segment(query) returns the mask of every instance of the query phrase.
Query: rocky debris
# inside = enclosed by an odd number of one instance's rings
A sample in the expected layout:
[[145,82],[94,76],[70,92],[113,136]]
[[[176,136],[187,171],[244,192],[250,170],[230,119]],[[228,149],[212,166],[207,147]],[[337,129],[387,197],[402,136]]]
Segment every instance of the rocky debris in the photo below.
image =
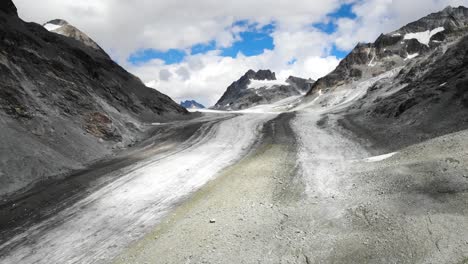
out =
[[85,127],[86,131],[96,137],[104,140],[108,140],[121,141],[122,137],[118,133],[116,129],[112,124],[112,120],[106,115],[102,113],[98,112],[94,112],[89,114],[85,116]]
[[210,218],[209,223],[216,223],[216,219],[211,219]]
[[202,109],[206,108],[205,106],[199,103],[194,100],[187,100],[185,101],[181,101],[180,105],[185,108],[188,109]]
[[[304,79],[292,76],[287,79],[285,83],[277,81],[275,73],[268,70],[260,70],[256,72],[251,69],[238,80],[232,83],[214,107],[215,109],[230,110],[237,110],[252,107],[256,105],[263,104],[272,103],[288,97],[300,95],[309,89],[313,82],[311,79]],[[252,82],[256,82],[256,87],[251,87]]]
[[[16,9],[10,0],[4,0],[0,6],[0,124],[2,134],[0,138],[0,163],[5,165],[0,168],[0,196],[30,187],[33,183],[66,175],[72,170],[79,169],[112,153],[114,149],[119,149],[147,136],[145,124],[183,117],[188,112],[167,96],[147,87],[136,77],[129,73],[117,64],[93,41],[83,33],[62,20],[49,21],[60,34],[51,33],[42,26],[34,23],[24,23],[16,14]],[[104,144],[95,144],[100,140]]]

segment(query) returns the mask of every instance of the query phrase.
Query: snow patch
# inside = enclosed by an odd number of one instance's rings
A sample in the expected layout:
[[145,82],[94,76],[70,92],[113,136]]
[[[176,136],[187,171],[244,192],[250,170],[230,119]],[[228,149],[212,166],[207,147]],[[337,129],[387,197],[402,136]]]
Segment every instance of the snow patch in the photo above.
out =
[[62,27],[62,25],[59,25],[48,23],[44,25],[44,28],[48,30],[49,31],[54,31]]
[[420,55],[418,54],[420,53],[417,53],[413,54],[408,54],[407,58],[404,59],[405,61],[408,60],[415,58]]
[[445,28],[443,27],[439,27],[437,28],[432,30],[428,30],[423,32],[409,33],[405,35],[404,39],[416,39],[422,44],[428,45],[430,41],[430,38],[434,35],[445,30]]
[[376,162],[384,160],[389,158],[393,156],[399,152],[392,152],[394,153],[382,154],[384,155],[375,156],[364,159],[365,162]]
[[157,88],[156,87],[158,83],[156,80],[152,80],[150,81],[146,83],[145,82],[145,86],[153,88]]
[[258,89],[267,87],[266,88],[268,89],[274,87],[272,86],[281,85],[287,85],[287,83],[283,81],[283,82],[276,80],[257,80],[251,79],[249,84],[247,88],[250,89]]
[[375,55],[374,55],[368,65],[369,67],[373,67],[376,66],[376,63],[374,63],[375,57]]
[[448,83],[446,82],[443,83],[438,86],[441,87],[442,87],[446,85]]

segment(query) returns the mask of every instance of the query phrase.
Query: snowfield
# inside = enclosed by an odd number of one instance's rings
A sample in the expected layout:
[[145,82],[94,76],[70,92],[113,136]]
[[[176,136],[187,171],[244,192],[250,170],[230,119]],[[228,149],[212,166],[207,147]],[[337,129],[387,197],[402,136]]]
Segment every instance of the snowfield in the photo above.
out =
[[280,85],[288,85],[287,83],[283,81],[283,82],[276,80],[255,80],[251,79],[249,85],[248,84],[248,89],[253,89],[268,88],[272,88],[273,86]]
[[412,39],[416,39],[422,44],[429,45],[429,44],[431,37],[440,32],[444,31],[446,29],[443,27],[437,27],[439,28],[435,28],[435,29],[422,32],[410,33],[406,34],[404,37],[405,40]]
[[394,153],[390,153],[376,156],[370,157],[365,159],[364,161],[369,162],[375,162],[382,161],[391,157],[395,155],[396,154],[398,153],[396,152],[392,152]]

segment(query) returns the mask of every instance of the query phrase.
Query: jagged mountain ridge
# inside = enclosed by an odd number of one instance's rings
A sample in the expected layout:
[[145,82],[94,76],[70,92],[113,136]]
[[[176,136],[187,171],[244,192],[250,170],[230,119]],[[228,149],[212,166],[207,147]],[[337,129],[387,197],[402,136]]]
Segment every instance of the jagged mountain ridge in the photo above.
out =
[[148,128],[145,124],[183,117],[188,112],[165,95],[145,86],[141,81],[118,65],[101,49],[96,49],[77,39],[50,32],[40,25],[22,21],[17,15],[16,8],[11,0],[4,0],[0,6],[0,127],[2,131],[0,153],[0,196],[26,188],[35,183],[67,175],[73,170],[80,169],[90,163],[113,153],[115,149],[121,149],[143,138]]
[[[339,65],[332,73],[318,80],[307,95],[308,100],[319,97],[319,103],[327,105],[327,94],[336,91],[355,89],[372,78],[376,80],[357,103],[346,109],[346,118],[342,120],[343,125],[367,133],[375,145],[393,150],[438,136],[468,128],[468,9],[462,6],[457,8],[447,8],[440,12],[434,13],[388,34],[382,34],[374,43],[358,45]],[[392,70],[397,73],[381,79],[377,77]]]
[[[431,14],[417,21],[411,23],[395,31],[388,34],[381,34],[374,43],[360,43],[342,60],[334,71],[324,77],[317,80],[310,90],[307,95],[311,95],[319,90],[341,85],[352,81],[371,77],[388,70],[400,66],[406,65],[409,59],[416,54],[421,55],[425,54],[441,46],[443,40],[450,41],[458,38],[466,32],[468,21],[468,9],[462,6],[456,8],[448,7],[440,12]],[[405,38],[406,34],[411,33],[420,33],[437,29],[442,27],[445,29],[429,37],[429,42],[427,45],[410,36]],[[363,68],[368,69],[370,65],[374,70],[370,72],[363,71]]]
[[290,76],[285,83],[277,81],[275,73],[270,70],[259,70],[256,72],[253,70],[249,70],[238,80],[231,84],[223,95],[214,106],[215,109],[230,110],[239,110],[262,104],[272,103],[288,97],[301,95],[310,89],[310,87],[314,81],[310,79],[303,79],[298,77]]

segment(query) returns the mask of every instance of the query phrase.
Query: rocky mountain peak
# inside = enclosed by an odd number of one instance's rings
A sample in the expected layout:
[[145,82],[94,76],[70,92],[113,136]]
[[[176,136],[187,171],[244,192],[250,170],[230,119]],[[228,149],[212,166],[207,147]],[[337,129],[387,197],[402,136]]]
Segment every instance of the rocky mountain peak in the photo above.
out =
[[455,7],[449,6],[442,10],[442,11],[430,14],[414,22],[408,24],[395,32],[396,33],[409,33],[429,31],[442,27],[446,30],[453,32],[465,28],[468,24],[468,8],[463,6]]
[[335,70],[326,76],[318,80],[313,86],[308,95],[310,95],[316,91],[342,85],[363,78],[369,78],[396,67],[400,67],[411,63],[412,59],[425,56],[435,51],[445,43],[451,43],[456,41],[468,33],[468,8],[461,6],[456,8],[452,7],[448,7],[439,12],[433,13],[392,32],[385,34],[381,34],[374,43],[360,43],[343,59]]
[[451,13],[453,11],[453,7],[449,5],[450,6],[448,6],[442,10],[442,12],[447,13]]
[[16,16],[18,15],[16,6],[14,4],[11,0],[2,0],[0,3],[0,11],[1,11],[9,15],[13,15]]
[[276,80],[276,76],[275,73],[270,70],[258,70],[256,73],[254,70],[250,69],[250,70],[246,72],[246,73],[243,77],[247,78],[251,80]]
[[70,24],[66,20],[60,19],[53,19],[43,25],[46,29],[50,31],[76,40],[87,46],[100,51],[104,52],[97,43],[84,33],[77,28]]
[[268,104],[273,103],[291,96],[298,96],[303,94],[309,90],[314,82],[312,79],[307,79],[291,76],[287,79],[285,83],[277,80],[275,73],[270,70],[249,70],[238,80],[231,84],[223,95],[218,101],[214,107],[215,109],[234,110],[244,109],[261,104]]

